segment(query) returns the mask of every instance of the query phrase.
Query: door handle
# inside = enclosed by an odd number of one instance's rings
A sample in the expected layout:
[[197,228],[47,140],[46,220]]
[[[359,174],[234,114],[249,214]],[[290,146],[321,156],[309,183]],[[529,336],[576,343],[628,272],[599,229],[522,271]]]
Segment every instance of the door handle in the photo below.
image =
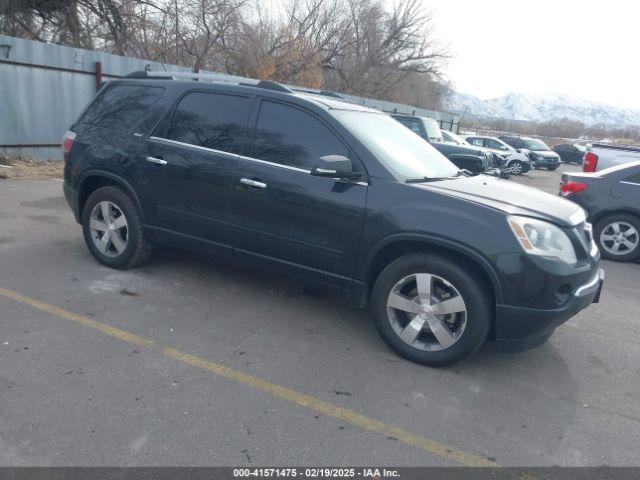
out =
[[146,157],[146,160],[149,162],[160,165],[167,165],[167,161],[160,158],[152,157]]
[[256,188],[260,188],[263,189],[267,187],[267,184],[262,182],[250,179],[244,178],[240,178],[240,183],[244,185]]

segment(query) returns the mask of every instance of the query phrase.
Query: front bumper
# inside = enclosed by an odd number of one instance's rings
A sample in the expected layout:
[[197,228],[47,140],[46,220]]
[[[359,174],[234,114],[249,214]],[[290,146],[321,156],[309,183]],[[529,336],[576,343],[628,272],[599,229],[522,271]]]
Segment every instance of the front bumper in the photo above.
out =
[[591,304],[599,301],[600,294],[604,280],[604,271],[600,268],[596,274],[587,282],[576,288],[570,299],[561,308],[551,309],[541,309],[503,305],[496,305],[495,332],[496,347],[503,351],[513,352],[526,350],[540,345],[553,333],[554,329]]
[[559,158],[551,157],[538,157],[533,160],[536,167],[537,166],[548,167],[559,166],[560,162]]

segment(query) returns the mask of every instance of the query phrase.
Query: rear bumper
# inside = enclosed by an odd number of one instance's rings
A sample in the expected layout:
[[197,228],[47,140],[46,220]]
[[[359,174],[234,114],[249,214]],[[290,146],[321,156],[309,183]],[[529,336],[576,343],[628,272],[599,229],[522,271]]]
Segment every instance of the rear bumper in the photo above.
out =
[[591,304],[599,301],[600,294],[604,280],[604,271],[600,268],[594,276],[587,282],[577,288],[571,297],[561,308],[551,309],[540,309],[502,305],[496,305],[496,316],[495,335],[496,347],[504,351],[521,351],[536,347],[542,343],[553,333],[554,329]]
[[79,208],[79,197],[78,192],[69,187],[65,182],[63,185],[63,189],[66,200],[73,213],[76,220],[79,224],[81,222]]

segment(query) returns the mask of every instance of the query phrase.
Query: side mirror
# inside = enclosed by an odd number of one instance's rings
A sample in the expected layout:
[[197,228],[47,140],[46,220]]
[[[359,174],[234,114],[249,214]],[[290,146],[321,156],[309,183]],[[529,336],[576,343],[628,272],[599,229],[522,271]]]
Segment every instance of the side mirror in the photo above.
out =
[[361,174],[353,171],[352,167],[352,163],[350,159],[341,155],[329,155],[320,157],[311,171],[311,175],[324,177],[346,179],[354,179],[359,178]]

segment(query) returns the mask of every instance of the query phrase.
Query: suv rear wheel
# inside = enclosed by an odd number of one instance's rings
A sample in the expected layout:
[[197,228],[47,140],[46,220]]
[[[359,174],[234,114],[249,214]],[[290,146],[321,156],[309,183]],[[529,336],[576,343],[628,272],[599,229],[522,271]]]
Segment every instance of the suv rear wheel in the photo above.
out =
[[112,268],[125,269],[135,266],[145,261],[150,255],[152,248],[145,240],[140,215],[129,195],[119,188],[112,186],[96,189],[89,197],[85,203],[82,215],[82,223],[85,242],[93,256],[101,263]]
[[417,363],[433,366],[442,366],[454,363],[468,356],[480,347],[487,337],[489,331],[491,315],[489,299],[481,281],[454,262],[440,256],[421,254],[411,254],[402,257],[388,265],[377,279],[373,289],[371,306],[377,329],[384,340],[398,355]]

